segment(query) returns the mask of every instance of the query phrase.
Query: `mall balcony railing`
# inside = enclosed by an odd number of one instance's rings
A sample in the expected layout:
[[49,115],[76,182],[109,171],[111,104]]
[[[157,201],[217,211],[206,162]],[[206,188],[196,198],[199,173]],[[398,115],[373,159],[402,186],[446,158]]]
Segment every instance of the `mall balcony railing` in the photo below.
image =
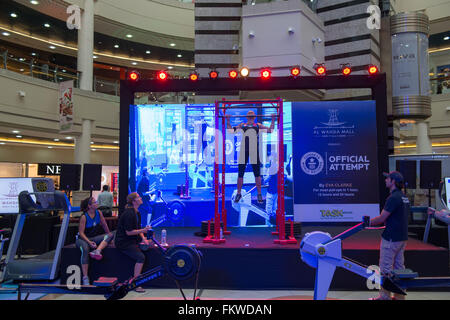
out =
[[[81,72],[70,68],[56,65],[48,62],[44,62],[37,60],[27,60],[23,58],[11,57],[6,51],[0,54],[0,68],[4,69],[39,79],[56,83],[72,80],[74,81],[74,87],[79,89],[79,81]],[[106,94],[118,96],[120,91],[120,80],[114,80],[103,78],[98,76],[94,76],[93,85],[93,91]]]
[[[266,3],[280,1],[289,1],[287,0],[247,0],[243,3],[249,5],[261,3]],[[302,1],[309,6],[314,12],[316,12],[317,6],[317,1],[319,0],[304,0]],[[195,3],[195,0],[178,0],[179,2],[186,3]]]

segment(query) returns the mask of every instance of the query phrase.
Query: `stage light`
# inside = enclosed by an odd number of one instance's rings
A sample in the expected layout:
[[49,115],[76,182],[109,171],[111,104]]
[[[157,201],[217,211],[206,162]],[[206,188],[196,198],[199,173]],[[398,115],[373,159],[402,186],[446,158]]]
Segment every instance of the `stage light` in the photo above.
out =
[[241,67],[240,73],[242,77],[246,77],[248,76],[250,71],[249,70],[247,67],[243,67],[242,69]]
[[377,66],[373,65],[371,65],[370,67],[369,65],[368,71],[370,75],[372,75],[377,74],[379,70]]
[[219,74],[217,71],[213,70],[209,73],[210,80],[211,79],[217,79]]
[[342,64],[341,67],[341,71],[343,75],[347,76],[351,74],[352,70],[350,66],[350,64]]
[[261,78],[264,79],[269,79],[271,76],[271,70],[267,68],[263,68],[265,69],[262,69],[260,75],[261,73]]
[[315,69],[317,74],[321,76],[326,74],[326,69],[324,65],[325,64],[315,64],[314,69]]
[[192,81],[197,81],[199,78],[199,76],[197,72],[194,72],[189,75],[189,79]]
[[296,77],[300,75],[301,71],[300,67],[296,66],[296,67],[291,68],[290,73],[293,77]]
[[159,71],[157,74],[157,79],[159,80],[163,80],[163,81],[167,79],[168,77],[168,76],[167,72],[163,71]]
[[230,72],[229,70],[229,76],[232,80],[233,79],[237,78],[238,74],[239,73],[235,70],[231,70]]
[[133,71],[129,73],[128,78],[130,80],[134,81],[138,81],[140,77],[139,73],[137,71]]

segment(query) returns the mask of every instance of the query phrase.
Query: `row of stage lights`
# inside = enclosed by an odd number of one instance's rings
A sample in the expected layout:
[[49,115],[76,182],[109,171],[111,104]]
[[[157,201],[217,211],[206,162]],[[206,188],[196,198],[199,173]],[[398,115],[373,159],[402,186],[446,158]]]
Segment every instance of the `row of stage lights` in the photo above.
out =
[[[228,72],[228,77],[231,79],[235,79],[239,77],[239,74],[243,78],[249,77],[250,72],[249,68],[243,67],[239,71],[234,69]],[[314,68],[318,76],[326,76],[327,72],[326,68],[324,64],[315,64]],[[352,72],[351,64],[342,64],[341,67],[341,74],[345,76],[349,76]],[[272,72],[270,68],[263,68],[260,72],[260,77],[263,79],[270,79],[272,76]],[[290,69],[290,75],[295,78],[299,77],[301,74],[301,69],[298,65]],[[169,74],[165,71],[158,71],[156,78],[162,81],[169,79]],[[140,77],[139,73],[137,71],[133,71],[128,74],[128,80],[138,81]],[[379,71],[378,67],[374,65],[370,65],[367,69],[368,75],[376,75]],[[209,78],[213,80],[219,78],[219,72],[213,69],[209,73]],[[190,73],[189,78],[192,81],[196,81],[200,79],[199,73],[195,72]]]

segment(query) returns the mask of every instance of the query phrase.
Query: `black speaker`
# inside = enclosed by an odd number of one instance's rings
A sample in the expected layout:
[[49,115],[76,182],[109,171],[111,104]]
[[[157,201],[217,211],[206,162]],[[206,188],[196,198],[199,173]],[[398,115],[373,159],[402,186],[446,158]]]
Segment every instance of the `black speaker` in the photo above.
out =
[[77,164],[62,164],[61,167],[60,181],[60,185],[59,189],[62,190],[73,190],[78,191],[80,188],[81,169],[81,165]]
[[405,184],[405,188],[410,189],[416,189],[417,171],[417,165],[416,160],[397,160],[396,163],[396,171],[400,172],[403,175]]
[[101,190],[101,183],[102,165],[100,164],[84,164],[83,167],[83,190],[87,191],[96,190]]
[[439,185],[441,180],[441,176],[442,164],[440,160],[420,160],[420,189],[439,189]]

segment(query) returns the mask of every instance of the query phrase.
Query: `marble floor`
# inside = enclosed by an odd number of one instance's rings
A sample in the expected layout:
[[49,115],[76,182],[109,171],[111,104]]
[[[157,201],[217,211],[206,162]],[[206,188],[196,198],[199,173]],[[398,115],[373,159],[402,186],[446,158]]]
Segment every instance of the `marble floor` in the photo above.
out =
[[[262,291],[244,290],[200,290],[197,293],[201,300],[308,300],[312,299],[313,291],[279,290],[266,290]],[[181,300],[182,297],[179,291],[175,289],[147,289],[145,293],[130,292],[125,298],[127,300]],[[348,300],[367,300],[372,297],[377,297],[377,291],[330,291],[328,295],[328,299]],[[407,300],[450,300],[450,292],[409,292],[407,296]],[[56,295],[52,294],[39,298],[45,300],[103,300],[103,296],[81,295]],[[183,290],[188,300],[192,299],[193,295],[193,289],[188,290]]]

